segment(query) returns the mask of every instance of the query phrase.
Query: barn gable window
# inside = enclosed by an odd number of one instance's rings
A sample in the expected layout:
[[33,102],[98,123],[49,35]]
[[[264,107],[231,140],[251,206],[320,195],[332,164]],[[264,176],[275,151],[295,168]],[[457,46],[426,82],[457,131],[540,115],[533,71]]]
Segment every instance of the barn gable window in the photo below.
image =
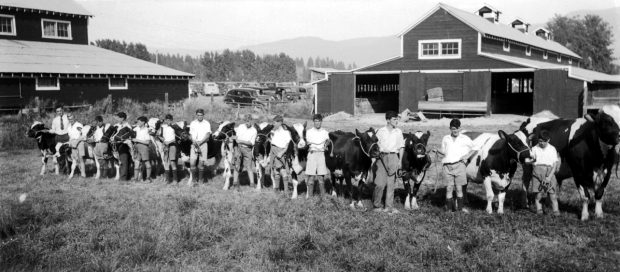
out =
[[545,51],[543,53],[543,59],[546,59],[544,60],[548,59],[548,53],[549,52]]
[[16,34],[15,17],[12,15],[0,14],[0,35],[8,35],[15,36]]
[[71,26],[71,22],[69,21],[54,20],[48,19],[41,19],[42,33],[42,38],[63,39],[70,40],[72,39]]
[[109,89],[112,90],[127,90],[128,88],[127,78],[109,78]]
[[422,40],[418,41],[418,59],[461,59],[461,39],[447,39],[445,40]]
[[527,56],[531,56],[531,47],[529,46],[527,46],[525,51],[525,55]]
[[38,77],[36,78],[35,79],[36,83],[35,90],[38,91],[49,91],[60,90],[59,79],[58,77]]
[[508,52],[510,52],[510,43],[507,41],[503,41],[503,51]]

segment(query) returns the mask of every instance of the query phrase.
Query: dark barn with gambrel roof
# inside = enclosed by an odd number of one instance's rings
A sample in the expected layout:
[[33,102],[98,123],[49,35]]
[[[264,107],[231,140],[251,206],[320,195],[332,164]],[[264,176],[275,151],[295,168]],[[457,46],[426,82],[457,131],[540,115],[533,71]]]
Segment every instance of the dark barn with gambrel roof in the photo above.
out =
[[591,109],[595,109],[604,103],[620,103],[620,77],[579,68],[581,57],[552,39],[552,33],[542,28],[533,30],[521,19],[515,19],[510,26],[498,23],[501,12],[487,5],[475,12],[466,12],[444,4],[439,4],[418,21],[399,34],[401,41],[401,55],[351,71],[330,73],[325,79],[315,82],[317,93],[315,104],[316,111],[324,113],[343,111],[350,113],[383,112],[390,110],[420,110],[432,113],[450,112],[464,115],[502,113],[531,114],[543,110],[549,110],[562,117],[576,117]]
[[0,0],[0,107],[17,108],[26,104],[35,97],[43,99],[53,99],[67,104],[90,103],[108,96],[119,97],[127,97],[140,101],[164,100],[167,95],[170,101],[180,100],[188,97],[188,82],[193,75],[118,53],[93,46],[88,44],[88,19],[93,16],[78,4],[70,0]]

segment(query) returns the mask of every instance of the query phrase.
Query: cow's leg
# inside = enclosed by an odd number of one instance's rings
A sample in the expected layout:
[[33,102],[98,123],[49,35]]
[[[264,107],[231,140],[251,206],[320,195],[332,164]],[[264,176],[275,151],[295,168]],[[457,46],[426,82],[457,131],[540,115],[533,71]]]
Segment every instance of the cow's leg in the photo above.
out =
[[412,187],[411,192],[410,190],[411,200],[411,208],[412,210],[416,210],[419,209],[419,206],[417,202],[417,193],[420,187],[422,182],[420,181],[421,182],[416,182]]
[[589,219],[588,205],[589,195],[587,191],[584,187],[583,185],[580,185],[578,191],[579,189],[580,198],[582,202],[582,207],[581,218],[579,218],[583,221],[585,221]]
[[504,202],[506,194],[506,192],[504,191],[498,193],[498,214],[503,214],[504,212]]
[[[595,200],[595,214],[596,218],[603,218],[604,216],[602,208],[602,204],[603,202],[602,198]],[[557,200],[556,198],[556,202],[557,204]]]
[[55,175],[59,175],[59,167],[58,158],[60,158],[54,155],[52,155],[52,161],[54,165],[55,171]]
[[492,204],[494,196],[493,189],[492,191],[491,178],[489,177],[485,177],[483,184],[484,182],[484,184],[487,201],[487,205],[486,210],[487,213],[492,214],[493,212],[492,208]]
[[254,189],[258,192],[260,192],[262,187],[263,179],[264,178],[262,166],[260,164],[258,160],[256,162],[256,170],[257,176],[256,189]]
[[71,169],[68,179],[72,179],[72,178],[74,175],[75,170],[78,164],[76,160],[77,159],[74,159],[72,164],[71,165]]
[[522,178],[522,198],[523,204],[526,209],[529,209],[529,202],[528,193],[529,193],[528,189],[531,182],[532,176],[532,168],[533,168],[532,164],[522,164],[523,173]]
[[47,158],[44,150],[41,150],[42,154],[41,160],[42,164],[41,168],[40,175],[44,175],[46,170]]
[[410,198],[411,200],[411,195],[410,190],[411,192],[411,186],[410,184],[411,180],[403,180],[404,189],[407,195],[405,201],[404,206],[405,210],[411,210],[411,205]]
[[115,180],[120,180],[120,163],[119,161],[115,161],[114,163],[115,173],[116,171]]
[[291,198],[292,199],[296,199],[298,196],[298,191],[297,189],[299,182],[297,179],[298,179],[298,177],[292,178],[294,177],[291,177],[293,188],[293,192]]
[[96,170],[95,179],[99,179],[101,176],[101,165],[99,161],[99,158],[95,155],[94,150],[95,149],[89,149],[89,152],[93,152],[90,154],[93,154],[93,158],[96,168]]

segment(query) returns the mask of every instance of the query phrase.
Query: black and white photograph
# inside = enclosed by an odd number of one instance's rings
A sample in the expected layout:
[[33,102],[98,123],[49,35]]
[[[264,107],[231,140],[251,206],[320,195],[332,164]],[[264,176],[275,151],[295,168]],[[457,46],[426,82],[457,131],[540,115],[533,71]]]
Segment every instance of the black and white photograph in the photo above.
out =
[[620,2],[616,0],[519,0],[79,0],[0,0],[0,271],[619,271],[620,255]]

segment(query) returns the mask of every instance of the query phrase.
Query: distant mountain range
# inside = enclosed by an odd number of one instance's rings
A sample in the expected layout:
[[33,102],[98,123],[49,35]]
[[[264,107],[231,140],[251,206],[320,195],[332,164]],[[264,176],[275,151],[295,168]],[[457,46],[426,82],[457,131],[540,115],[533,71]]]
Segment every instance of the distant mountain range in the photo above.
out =
[[[336,61],[343,61],[346,65],[355,63],[358,68],[396,56],[400,54],[400,39],[394,36],[372,37],[368,37],[337,41],[326,40],[318,37],[301,37],[242,47],[238,49],[248,49],[259,54],[274,54],[283,52],[294,58],[303,58],[306,62],[309,57],[319,57],[323,58],[328,57]],[[594,14],[599,16],[611,25],[615,40],[612,46],[615,50],[614,54],[616,59],[615,63],[620,64],[620,29],[620,7],[600,10],[582,10],[571,12],[567,16],[583,16],[587,14]],[[199,56],[205,51],[189,49],[167,49],[161,48],[157,50],[161,53],[173,53],[188,54],[194,56]],[[544,26],[546,23],[537,23],[532,26]]]

